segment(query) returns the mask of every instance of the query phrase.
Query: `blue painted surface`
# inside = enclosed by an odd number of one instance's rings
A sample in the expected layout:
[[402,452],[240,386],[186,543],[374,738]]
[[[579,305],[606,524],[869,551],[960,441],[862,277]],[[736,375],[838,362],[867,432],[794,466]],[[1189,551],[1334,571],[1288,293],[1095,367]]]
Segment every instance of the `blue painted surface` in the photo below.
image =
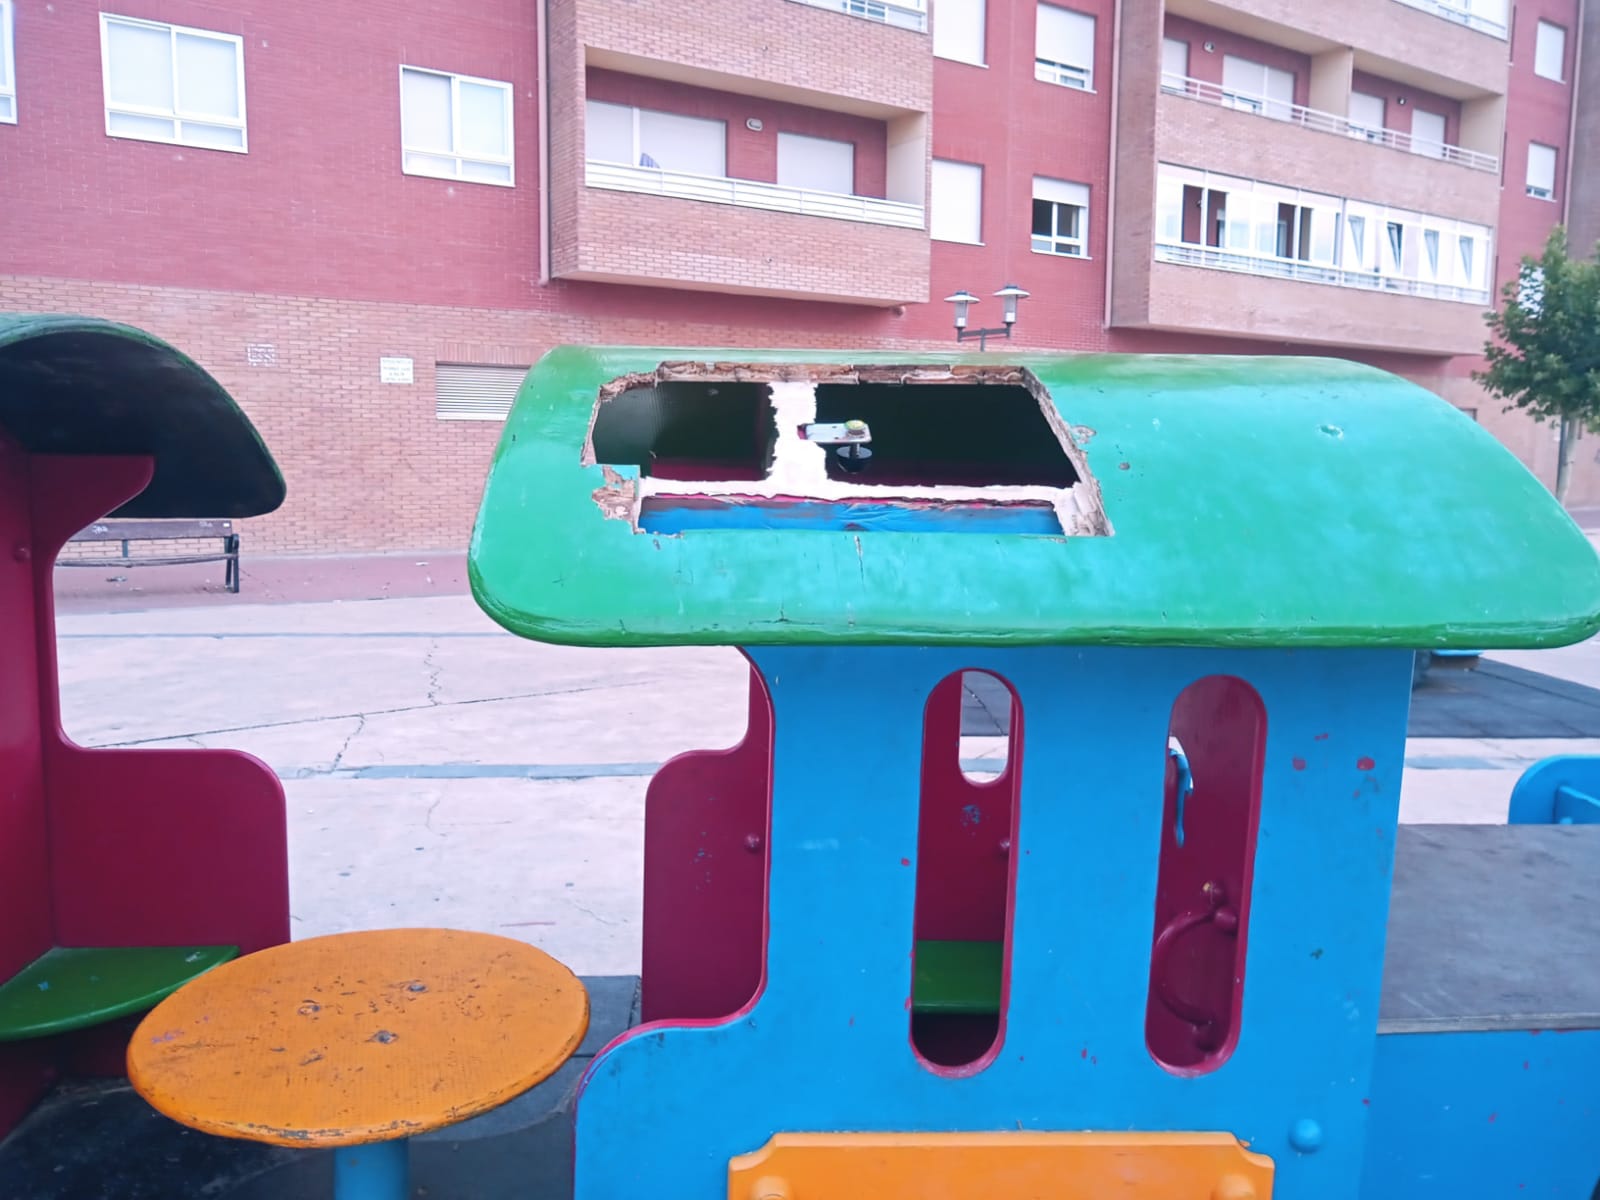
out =
[[1372,1125],[1361,1200],[1589,1200],[1600,1181],[1600,1030],[1557,1033],[1495,1032],[1385,1034],[1378,1039],[1372,1098]]
[[1508,809],[1508,824],[1538,824],[1555,823],[1600,824],[1600,755],[1560,755],[1543,759],[1527,769],[1514,786]]
[[1043,504],[980,505],[922,505],[861,502],[800,500],[788,501],[744,500],[709,501],[696,497],[692,502],[653,496],[641,505],[639,528],[649,533],[676,534],[697,530],[820,530],[858,532],[942,533],[1062,535],[1062,528],[1053,508]]
[[334,1174],[334,1200],[410,1200],[409,1171],[409,1147],[406,1138],[391,1141],[339,1148],[335,1151]]
[[[1054,647],[1025,650],[789,647],[754,653],[771,691],[776,719],[768,956],[765,989],[747,1014],[720,1025],[642,1028],[595,1059],[576,1109],[576,1200],[637,1195],[704,1200],[725,1196],[727,1162],[783,1130],[1199,1130],[1231,1132],[1277,1162],[1276,1200],[1352,1200],[1360,1185],[1412,661],[1410,651],[1229,651]],[[1025,714],[1007,1024],[996,1059],[962,1079],[933,1073],[913,1055],[908,1030],[922,711],[931,688],[954,669],[988,669],[1014,684]],[[1212,1074],[1186,1078],[1167,1073],[1146,1052],[1144,1026],[1170,707],[1184,686],[1211,673],[1239,674],[1259,691],[1268,712],[1266,761],[1238,1050]],[[1290,1144],[1305,1121],[1317,1126],[1315,1149]]]

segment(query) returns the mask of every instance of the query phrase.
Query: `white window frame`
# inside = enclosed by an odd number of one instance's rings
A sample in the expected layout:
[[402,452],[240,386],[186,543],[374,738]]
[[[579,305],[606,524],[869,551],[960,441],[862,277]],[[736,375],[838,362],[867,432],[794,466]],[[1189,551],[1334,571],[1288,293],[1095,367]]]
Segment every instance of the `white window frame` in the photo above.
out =
[[[628,103],[587,98],[585,114],[586,122],[588,114],[587,105],[595,104],[628,110],[631,116],[631,130],[632,142],[630,159],[624,165],[642,170],[666,171],[671,174],[706,178],[729,179],[727,170],[728,136],[728,123],[725,119],[698,117],[665,109],[647,108]],[[644,152],[640,130],[641,116],[644,112],[720,125],[722,132],[722,174],[713,176],[674,170],[657,166],[647,167],[639,162]],[[611,162],[616,160],[602,159],[592,161]]]
[[12,0],[0,0],[0,63],[5,67],[5,79],[9,80],[9,84],[0,87],[0,98],[9,99],[9,112],[0,112],[0,123],[18,124],[18,105],[16,81],[14,46],[14,14]]
[[[1091,190],[1089,186],[1075,181],[1061,180],[1050,177],[1034,176],[1032,180],[1030,212],[1030,245],[1033,253],[1087,260],[1090,225],[1090,206]],[[1052,234],[1042,235],[1033,231],[1031,205],[1035,203],[1046,203],[1052,205]],[[1060,210],[1064,208],[1078,208],[1079,231],[1075,238],[1058,233]],[[1076,194],[1081,188],[1081,200]],[[1068,193],[1072,193],[1072,198],[1065,198]]]
[[[929,238],[953,244],[972,245],[983,245],[983,199],[986,171],[983,164],[935,158],[930,169],[930,202],[928,218]],[[978,179],[976,215],[976,233],[973,238],[945,236],[935,231],[936,216],[939,204],[936,174],[941,164],[976,170]]]
[[977,28],[976,47],[969,46],[963,40],[952,46],[950,40],[951,35],[948,30],[941,36],[939,21],[940,17],[939,9],[935,7],[932,37],[934,56],[950,61],[956,61],[979,66],[986,66],[986,41],[988,10],[988,0],[965,0],[966,4],[976,4]]
[[[100,19],[103,103],[107,137],[185,146],[189,148],[244,154],[248,152],[248,142],[243,41],[242,36],[168,23],[101,12]],[[171,111],[136,105],[113,105],[110,97],[111,63],[109,30],[112,25],[135,26],[167,32],[171,41],[174,101]],[[232,44],[235,53],[238,118],[182,111],[177,64],[176,40],[180,34]],[[118,114],[173,120],[175,133],[171,138],[111,129],[111,117]],[[224,146],[187,140],[181,135],[186,121],[198,124],[239,129],[240,146]]]
[[[1189,78],[1191,51],[1191,44],[1185,39],[1164,36],[1162,42],[1162,72],[1161,83],[1162,87],[1174,90],[1184,90]],[[1182,52],[1182,70],[1176,72],[1169,70],[1167,59],[1179,50]]]
[[[1525,193],[1529,197],[1547,201],[1554,201],[1559,177],[1559,148],[1530,140],[1525,173]],[[1551,164],[1550,185],[1548,189],[1535,185],[1532,178],[1535,147],[1549,151]]]
[[[459,182],[504,187],[515,187],[514,87],[511,83],[402,63],[399,68],[399,94],[401,110],[401,164],[403,174],[429,178],[441,178]],[[407,144],[404,125],[404,100],[405,76],[408,71],[450,79],[451,125],[451,148],[448,152],[412,147]],[[500,91],[503,96],[507,153],[503,156],[471,155],[460,153],[461,136],[460,85],[464,82]],[[477,178],[461,174],[464,162],[507,167],[509,177],[502,180]],[[410,167],[407,160],[410,154],[453,160],[454,173]]]
[[[1038,0],[1035,6],[1036,27],[1035,36],[1035,78],[1039,81],[1093,93],[1094,89],[1094,58],[1098,48],[1099,22],[1095,15],[1061,4],[1051,3],[1047,0]],[[1090,47],[1090,61],[1086,64],[1070,64],[1042,58],[1038,54],[1038,25],[1042,10],[1047,7],[1057,8],[1083,19],[1087,19],[1091,24]]]
[[[1561,83],[1566,82],[1565,76],[1566,47],[1568,32],[1565,26],[1541,19],[1537,22],[1536,31],[1534,71],[1539,77]],[[1546,50],[1547,30],[1549,35],[1560,38],[1555,54],[1556,60],[1554,64],[1555,74],[1549,74],[1540,68],[1548,56]]]

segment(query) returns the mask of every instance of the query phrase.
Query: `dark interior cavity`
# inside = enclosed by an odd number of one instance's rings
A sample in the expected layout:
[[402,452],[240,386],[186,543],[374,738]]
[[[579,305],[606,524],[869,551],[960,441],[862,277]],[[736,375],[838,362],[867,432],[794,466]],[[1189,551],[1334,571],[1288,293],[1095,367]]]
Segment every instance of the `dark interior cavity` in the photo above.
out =
[[591,436],[597,462],[613,465],[634,464],[642,476],[684,480],[760,480],[770,467],[776,433],[768,386],[762,383],[682,381],[629,389],[598,405]]
[[1024,386],[1009,384],[858,384],[820,384],[816,389],[818,422],[867,421],[871,431],[871,458],[863,471],[849,472],[830,454],[828,476],[865,484],[983,486],[997,485],[1071,487],[1079,478],[1038,401]]

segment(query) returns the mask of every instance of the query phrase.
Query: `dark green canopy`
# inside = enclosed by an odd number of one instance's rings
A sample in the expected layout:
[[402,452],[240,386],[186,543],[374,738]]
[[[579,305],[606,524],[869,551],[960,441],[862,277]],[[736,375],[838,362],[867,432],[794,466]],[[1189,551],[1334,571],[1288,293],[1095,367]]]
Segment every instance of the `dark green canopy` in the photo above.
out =
[[32,454],[153,455],[154,477],[146,490],[110,515],[118,517],[246,517],[270,512],[282,503],[286,491],[282,477],[255,429],[224,389],[195,362],[160,340],[132,327],[89,317],[0,313],[0,431]]

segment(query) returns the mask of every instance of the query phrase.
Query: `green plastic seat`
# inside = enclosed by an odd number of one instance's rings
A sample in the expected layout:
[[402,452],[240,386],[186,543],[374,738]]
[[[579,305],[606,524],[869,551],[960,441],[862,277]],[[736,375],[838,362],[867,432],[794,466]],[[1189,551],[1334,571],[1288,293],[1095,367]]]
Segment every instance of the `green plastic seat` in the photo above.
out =
[[239,954],[236,946],[180,947],[54,948],[37,958],[0,987],[0,1042],[37,1038],[90,1027],[149,1009],[193,978]]
[[995,941],[951,941],[919,940],[915,947],[912,1011],[919,1014],[964,1015],[992,1015],[999,1013],[1003,955],[1003,943]]

